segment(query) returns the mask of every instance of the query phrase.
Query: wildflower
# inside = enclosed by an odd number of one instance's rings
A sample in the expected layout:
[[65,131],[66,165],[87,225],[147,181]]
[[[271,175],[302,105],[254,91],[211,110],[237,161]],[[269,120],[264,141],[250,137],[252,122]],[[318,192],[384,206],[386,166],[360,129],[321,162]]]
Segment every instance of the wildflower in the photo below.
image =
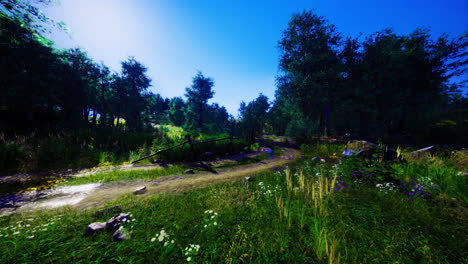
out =
[[30,236],[26,237],[30,239],[34,238],[34,235],[32,235]]
[[151,240],[151,242],[154,242],[156,239],[154,236]]
[[191,261],[191,257],[188,257],[187,260],[189,263]]
[[12,234],[15,235],[16,235],[20,233],[21,232],[17,231]]

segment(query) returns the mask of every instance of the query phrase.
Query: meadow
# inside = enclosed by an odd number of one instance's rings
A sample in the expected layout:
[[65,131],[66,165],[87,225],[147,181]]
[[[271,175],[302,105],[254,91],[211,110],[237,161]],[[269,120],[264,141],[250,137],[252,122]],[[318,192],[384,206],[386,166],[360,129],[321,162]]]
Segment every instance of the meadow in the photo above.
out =
[[[69,207],[32,213],[6,215],[0,216],[0,263],[263,263],[464,263],[468,261],[467,252],[466,176],[461,176],[460,172],[466,170],[466,151],[430,156],[413,161],[407,150],[399,150],[408,160],[404,163],[385,162],[378,157],[372,161],[351,157],[338,164],[344,145],[320,144],[313,146],[302,145],[303,157],[287,167],[275,171],[269,170],[250,175],[254,181],[241,180],[178,192],[141,197],[129,194],[108,202],[103,208],[118,205],[131,215],[131,221],[125,224],[124,230],[130,238],[119,242],[113,242],[111,234],[104,232],[88,237],[83,235],[88,223],[109,220],[112,214],[94,215],[95,210],[80,210]],[[141,178],[150,177],[151,171],[141,174]],[[318,156],[324,158],[326,163],[313,158]],[[138,178],[138,173],[132,172],[132,179]]]

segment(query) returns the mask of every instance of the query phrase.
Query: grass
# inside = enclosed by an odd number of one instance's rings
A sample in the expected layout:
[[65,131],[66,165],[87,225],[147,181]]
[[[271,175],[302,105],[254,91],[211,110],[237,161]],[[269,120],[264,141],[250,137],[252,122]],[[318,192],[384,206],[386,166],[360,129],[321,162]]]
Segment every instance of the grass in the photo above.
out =
[[[466,204],[458,197],[458,202],[449,206],[443,202],[459,196],[449,190],[460,188],[461,182],[454,180],[446,180],[447,189],[441,188],[432,197],[422,196],[411,197],[404,189],[375,188],[379,182],[364,183],[353,173],[351,165],[338,168],[326,163],[316,162],[306,158],[279,172],[263,171],[249,174],[256,180],[252,182],[237,181],[206,186],[172,193],[143,196],[126,195],[103,206],[120,205],[124,212],[130,212],[135,220],[124,227],[132,238],[119,242],[112,242],[111,235],[105,232],[88,237],[83,236],[86,226],[93,222],[108,220],[113,215],[93,216],[94,210],[80,210],[68,208],[31,213],[0,216],[0,263],[223,263],[466,263],[467,234]],[[356,168],[366,173],[386,173],[402,181],[409,175],[408,180],[423,181],[419,175],[423,175],[434,169],[400,164],[381,164],[376,162],[366,169],[357,163]],[[452,172],[447,168],[436,173],[443,179]],[[336,152],[327,147],[329,155]]]
[[181,174],[190,167],[183,165],[172,165],[166,168],[158,168],[130,170],[118,170],[116,169],[111,171],[99,172],[80,177],[72,178],[68,180],[61,183],[61,185],[75,185],[91,183],[107,183],[117,181],[142,180],[151,180],[155,179],[159,177],[171,175]]

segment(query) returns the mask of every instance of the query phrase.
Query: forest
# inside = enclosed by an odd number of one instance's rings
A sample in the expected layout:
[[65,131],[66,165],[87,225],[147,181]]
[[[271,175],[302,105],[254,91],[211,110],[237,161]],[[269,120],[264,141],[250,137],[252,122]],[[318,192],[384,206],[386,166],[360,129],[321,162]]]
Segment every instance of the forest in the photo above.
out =
[[[142,184],[149,190],[144,199],[129,195],[99,203],[99,207],[119,206],[135,214],[137,222],[121,223],[126,231],[122,243],[114,246],[104,232],[87,239],[81,232],[90,222],[103,217],[81,208],[34,212],[33,218],[51,230],[50,236],[24,230],[25,237],[43,241],[41,245],[14,237],[30,213],[0,215],[0,235],[13,244],[0,242],[0,263],[10,263],[16,258],[27,264],[36,256],[44,263],[93,261],[97,263],[121,262],[138,263],[382,263],[390,260],[400,263],[461,263],[466,261],[466,182],[468,134],[468,97],[462,91],[467,88],[468,64],[468,33],[455,38],[445,34],[433,36],[428,28],[417,28],[408,34],[400,34],[389,28],[368,35],[344,36],[330,20],[311,10],[292,15],[277,43],[279,53],[275,97],[271,99],[260,93],[256,99],[239,105],[238,116],[233,116],[220,103],[210,103],[216,92],[216,78],[199,70],[187,85],[184,96],[166,98],[158,93],[158,81],[148,77],[148,68],[135,57],[121,58],[120,72],[113,71],[102,62],[97,62],[82,48],[60,49],[46,36],[51,29],[67,31],[65,23],[49,19],[30,1],[0,0],[0,176],[0,209],[9,207],[12,194],[90,184],[108,184],[123,192]],[[147,170],[123,170],[133,161],[188,140],[190,144],[158,159],[145,159],[142,166],[156,166]],[[371,157],[346,154],[357,146],[352,142],[376,142]],[[209,163],[205,156],[230,159],[229,153],[243,156],[232,164]],[[61,173],[80,169],[90,169],[89,176],[66,178]],[[413,151],[426,146],[436,146],[437,151],[421,158]],[[21,173],[39,176],[30,183],[14,179]],[[202,149],[202,141],[214,141],[221,138],[230,139],[230,143],[211,143]],[[395,149],[396,160],[387,161],[388,148]],[[194,159],[193,148],[197,143],[201,157]],[[195,171],[193,182],[184,182],[189,175]],[[102,191],[102,198],[116,195]],[[171,185],[177,176],[181,185]],[[204,163],[214,164],[205,172]]]

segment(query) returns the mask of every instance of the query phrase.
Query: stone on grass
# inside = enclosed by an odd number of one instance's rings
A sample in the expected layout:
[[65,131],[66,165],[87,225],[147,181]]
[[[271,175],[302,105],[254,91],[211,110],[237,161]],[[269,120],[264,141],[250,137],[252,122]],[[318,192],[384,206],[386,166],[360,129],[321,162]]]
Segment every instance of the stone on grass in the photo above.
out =
[[[347,147],[343,152],[343,155],[347,157],[352,155],[356,155],[368,159],[374,159],[373,155],[379,152],[379,146],[374,143],[362,140],[356,140],[348,142]],[[383,152],[383,160],[395,160],[398,156],[397,152],[389,148],[385,148]]]
[[87,236],[91,235],[100,230],[104,230],[102,229],[106,228],[106,223],[104,222],[94,222],[96,223],[91,223],[87,228],[85,232],[85,236]]
[[140,187],[133,191],[133,195],[134,194],[136,195],[145,193],[147,190],[146,186],[141,186],[143,187]]
[[123,229],[119,229],[115,231],[112,236],[113,236],[113,240],[116,241],[121,241],[128,238],[126,234],[121,230]]
[[119,213],[121,214],[116,215],[109,220],[106,224],[107,229],[111,232],[115,232],[118,228],[119,229],[121,223],[125,221],[130,221],[130,219],[129,215],[124,213]]
[[193,169],[189,169],[184,172],[186,174],[194,174],[194,170]]

